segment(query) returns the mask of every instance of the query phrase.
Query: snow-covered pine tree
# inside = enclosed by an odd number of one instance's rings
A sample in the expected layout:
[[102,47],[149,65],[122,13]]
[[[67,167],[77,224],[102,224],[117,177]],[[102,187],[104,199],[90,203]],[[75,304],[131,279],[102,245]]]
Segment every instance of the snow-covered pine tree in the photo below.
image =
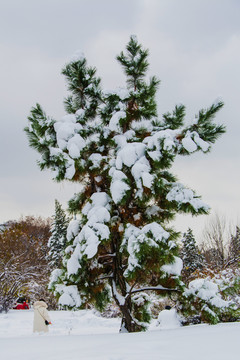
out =
[[199,270],[203,268],[204,262],[204,258],[201,254],[196,243],[196,241],[193,234],[192,229],[189,228],[186,233],[184,233],[182,241],[181,258],[183,261],[183,274],[188,278],[195,270],[199,269]]
[[117,59],[122,66],[127,78],[127,87],[104,93],[100,86],[100,79],[96,77],[96,69],[88,66],[84,56],[75,57],[63,68],[71,94],[65,101],[65,107],[68,114],[58,121],[48,118],[38,103],[29,116],[29,125],[26,129],[30,144],[42,154],[42,159],[39,163],[41,169],[49,168],[54,170],[58,181],[66,179],[83,184],[83,189],[70,200],[68,209],[78,217],[71,221],[68,228],[68,245],[65,251],[64,269],[56,271],[52,279],[52,287],[59,298],[59,302],[70,307],[81,307],[88,303],[93,303],[100,309],[113,297],[122,312],[122,323],[121,330],[132,331],[142,330],[149,319],[147,290],[155,290],[165,294],[178,286],[182,264],[175,241],[179,234],[167,227],[169,222],[178,213],[206,214],[209,208],[194,192],[183,185],[168,171],[177,155],[189,155],[197,151],[209,152],[212,143],[225,131],[223,125],[216,125],[213,121],[215,115],[223,106],[223,102],[217,102],[207,109],[200,111],[193,124],[184,127],[185,105],[176,105],[172,114],[165,113],[162,120],[158,118],[155,96],[160,81],[154,76],[146,83],[145,78],[148,67],[148,52],[138,42],[135,36],[131,36],[125,52],[121,52]]
[[62,208],[61,204],[55,199],[55,214],[53,218],[53,222],[51,228],[51,235],[48,242],[49,251],[47,257],[49,264],[52,269],[60,268],[62,263],[63,254],[66,247],[67,241],[67,229],[69,222],[64,210]]
[[237,225],[236,227],[236,231],[235,235],[231,235],[231,237],[229,249],[229,258],[228,263],[233,263],[240,262],[240,229]]

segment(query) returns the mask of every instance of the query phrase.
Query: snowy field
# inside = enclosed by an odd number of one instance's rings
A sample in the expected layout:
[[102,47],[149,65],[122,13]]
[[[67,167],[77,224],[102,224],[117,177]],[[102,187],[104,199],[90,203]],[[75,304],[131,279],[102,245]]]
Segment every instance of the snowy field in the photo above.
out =
[[119,334],[120,319],[108,319],[99,317],[91,311],[68,312],[64,311],[49,312],[53,323],[48,334],[40,335],[32,333],[33,310],[13,310],[6,314],[0,314],[0,359],[9,360],[91,360],[188,360],[234,360],[239,358],[239,351],[240,323],[228,323],[216,325],[198,325],[186,327],[166,328],[159,329],[154,322],[147,333]]

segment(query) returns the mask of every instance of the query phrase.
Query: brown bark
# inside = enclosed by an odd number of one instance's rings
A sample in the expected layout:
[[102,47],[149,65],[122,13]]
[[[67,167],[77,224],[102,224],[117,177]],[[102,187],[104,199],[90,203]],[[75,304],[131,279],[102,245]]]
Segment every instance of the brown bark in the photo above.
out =
[[[134,320],[131,313],[132,309],[131,297],[127,294],[126,282],[124,277],[124,273],[122,261],[122,256],[119,250],[119,243],[118,239],[119,233],[116,232],[112,242],[112,251],[117,255],[113,259],[113,270],[112,287],[112,291],[114,299],[120,310],[122,314],[122,320],[121,325],[120,332],[132,332],[141,331],[144,329],[139,325]],[[119,294],[121,298],[121,302],[118,295],[116,292],[119,288]]]

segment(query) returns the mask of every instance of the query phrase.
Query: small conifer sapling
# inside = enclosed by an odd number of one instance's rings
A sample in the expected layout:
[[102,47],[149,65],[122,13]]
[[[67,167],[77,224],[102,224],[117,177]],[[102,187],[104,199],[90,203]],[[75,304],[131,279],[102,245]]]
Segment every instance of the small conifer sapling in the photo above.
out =
[[55,199],[55,213],[53,221],[51,228],[51,235],[48,242],[49,251],[47,255],[48,262],[52,270],[53,269],[61,267],[62,260],[67,241],[67,228],[69,222],[64,210],[62,208],[61,204]]
[[187,278],[194,272],[197,270],[201,270],[203,268],[204,262],[204,258],[202,254],[200,252],[196,243],[196,241],[193,234],[192,229],[189,228],[187,232],[188,233],[184,233],[182,241],[181,258],[183,261],[183,275]]

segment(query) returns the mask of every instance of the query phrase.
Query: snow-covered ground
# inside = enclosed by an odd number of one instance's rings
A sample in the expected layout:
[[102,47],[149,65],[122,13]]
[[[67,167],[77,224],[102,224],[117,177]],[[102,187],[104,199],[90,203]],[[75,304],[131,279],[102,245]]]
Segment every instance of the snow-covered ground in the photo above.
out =
[[119,334],[120,319],[105,319],[98,316],[91,311],[70,312],[64,311],[49,312],[53,323],[48,334],[40,335],[32,333],[33,310],[13,310],[6,314],[0,314],[0,358],[4,360],[89,360],[183,360],[234,360],[239,358],[239,349],[240,323],[228,323],[216,325],[197,325],[186,327],[156,327],[156,323],[152,324],[149,331],[144,333],[124,334]]

